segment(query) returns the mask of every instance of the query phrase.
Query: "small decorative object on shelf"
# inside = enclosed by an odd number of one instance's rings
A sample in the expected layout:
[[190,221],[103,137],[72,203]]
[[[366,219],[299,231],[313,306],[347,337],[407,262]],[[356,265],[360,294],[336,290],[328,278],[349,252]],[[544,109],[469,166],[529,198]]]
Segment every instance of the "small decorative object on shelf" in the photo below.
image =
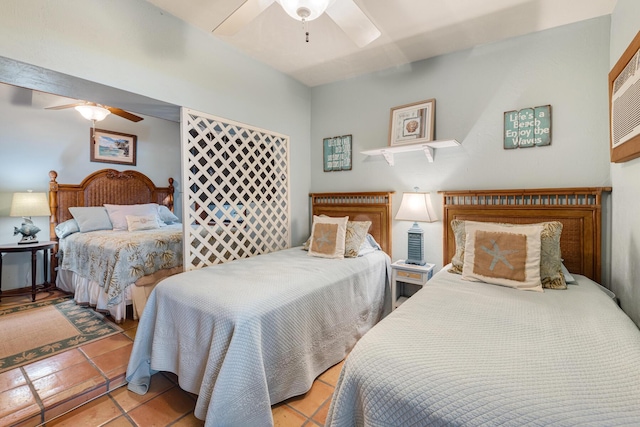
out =
[[21,244],[38,243],[36,236],[40,230],[30,218],[34,216],[50,216],[51,214],[47,199],[45,193],[34,193],[29,190],[28,192],[18,193],[14,193],[10,210],[10,217],[23,217],[23,222],[20,228],[14,226],[14,235],[22,234],[22,239],[17,243]]
[[427,284],[427,282],[432,276],[436,264],[426,264],[421,266],[407,263],[403,260],[398,260],[391,265],[392,269],[391,291],[392,299],[392,310],[394,310],[407,300],[415,292],[415,288],[420,288]]
[[389,146],[394,146],[432,141],[434,137],[435,111],[435,99],[426,100],[391,108],[390,126],[389,135]]

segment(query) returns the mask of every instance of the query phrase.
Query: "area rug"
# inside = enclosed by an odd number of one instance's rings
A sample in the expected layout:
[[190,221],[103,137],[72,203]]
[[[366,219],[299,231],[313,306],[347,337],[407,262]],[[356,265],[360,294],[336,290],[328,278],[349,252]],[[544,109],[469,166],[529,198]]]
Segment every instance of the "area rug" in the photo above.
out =
[[100,314],[89,308],[79,306],[69,297],[63,297],[17,306],[0,309],[0,373],[56,354],[102,338],[122,332],[121,328],[106,319]]

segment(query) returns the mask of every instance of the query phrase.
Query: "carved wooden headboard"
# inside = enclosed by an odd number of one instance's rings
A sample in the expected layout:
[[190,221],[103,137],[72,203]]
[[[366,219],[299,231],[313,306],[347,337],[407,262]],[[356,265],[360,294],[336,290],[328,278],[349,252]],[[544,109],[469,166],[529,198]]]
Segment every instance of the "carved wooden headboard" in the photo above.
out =
[[561,250],[563,262],[570,272],[584,275],[600,283],[601,277],[601,235],[602,193],[611,191],[611,187],[598,187],[596,188],[577,188],[510,190],[454,191],[443,191],[443,245],[444,265],[448,264],[455,253],[455,237],[449,223],[454,219],[523,224],[550,221],[560,221],[563,225],[561,237]]
[[369,232],[380,245],[383,251],[392,257],[392,236],[391,231],[392,205],[392,197],[393,191],[389,192],[360,192],[338,193],[310,193],[312,204],[312,215],[325,215],[334,217],[347,216],[353,221],[372,221]]
[[56,181],[58,172],[53,171],[49,172],[50,181],[49,186],[49,202],[52,215],[50,221],[50,236],[52,241],[58,240],[54,230],[57,224],[72,218],[68,207],[101,206],[106,203],[123,205],[130,204],[158,203],[166,206],[173,211],[174,195],[173,178],[168,179],[169,187],[156,187],[148,177],[140,172],[129,170],[121,172],[113,169],[103,169],[90,174],[79,184],[60,184]]

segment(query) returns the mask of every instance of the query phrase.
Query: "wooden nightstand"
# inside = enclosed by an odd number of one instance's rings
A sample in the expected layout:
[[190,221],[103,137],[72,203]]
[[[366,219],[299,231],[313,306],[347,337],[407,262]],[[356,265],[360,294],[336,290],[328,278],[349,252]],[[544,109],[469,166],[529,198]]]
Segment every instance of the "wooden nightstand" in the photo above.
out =
[[[0,300],[3,296],[11,296],[29,294],[32,296],[32,301],[35,301],[36,293],[42,290],[47,290],[54,286],[49,281],[50,274],[49,267],[50,251],[58,243],[53,241],[45,241],[36,243],[20,244],[16,243],[12,244],[6,244],[0,245]],[[6,253],[15,253],[18,252],[31,252],[31,272],[32,286],[30,292],[22,292],[13,290],[2,292],[2,256]],[[37,252],[43,250],[43,267],[44,283],[41,285],[36,285],[36,273],[37,261],[36,256]]]
[[[407,284],[411,287],[423,287],[432,276],[436,264],[426,264],[422,266],[404,263],[404,260],[398,260],[391,265],[392,269],[391,289],[392,295],[392,311],[400,306],[408,297],[405,288]],[[400,289],[400,295],[397,294]]]

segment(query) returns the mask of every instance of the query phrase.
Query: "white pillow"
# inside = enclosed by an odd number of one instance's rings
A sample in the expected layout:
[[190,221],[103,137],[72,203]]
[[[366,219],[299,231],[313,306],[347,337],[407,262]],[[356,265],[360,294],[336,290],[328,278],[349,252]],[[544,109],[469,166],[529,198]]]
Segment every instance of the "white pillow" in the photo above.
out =
[[543,292],[540,274],[541,242],[542,225],[505,226],[491,223],[466,224],[465,254],[462,275],[464,280],[478,281],[520,289]]
[[157,215],[148,215],[140,216],[126,215],[126,219],[128,227],[128,231],[134,231],[143,230],[156,229],[160,227],[159,220]]
[[72,234],[80,231],[77,221],[74,219],[70,219],[55,226],[55,232],[58,238],[62,239]]
[[69,211],[76,221],[80,232],[87,232],[101,230],[109,230],[113,228],[112,224],[105,208],[99,206],[97,207],[70,207]]
[[358,254],[358,257],[366,255],[373,252],[381,250],[381,248],[374,238],[371,234],[367,234],[366,238],[360,247]]
[[314,215],[312,229],[310,246],[308,255],[313,256],[327,258],[344,258],[346,230],[347,224],[349,217],[343,217],[339,218],[333,217],[324,217]]
[[158,215],[158,205],[154,203],[150,203],[148,204],[124,205],[117,205],[105,204],[104,206],[106,209],[114,230],[128,230],[128,225],[126,217],[127,215],[136,216]]
[[170,210],[167,206],[162,205],[158,205],[158,215],[161,221],[168,225],[174,223],[179,222],[179,218],[172,212]]
[[575,282],[575,278],[573,277],[563,263],[562,265],[561,263],[561,269],[563,276],[564,274],[565,282],[568,283],[573,283]]

